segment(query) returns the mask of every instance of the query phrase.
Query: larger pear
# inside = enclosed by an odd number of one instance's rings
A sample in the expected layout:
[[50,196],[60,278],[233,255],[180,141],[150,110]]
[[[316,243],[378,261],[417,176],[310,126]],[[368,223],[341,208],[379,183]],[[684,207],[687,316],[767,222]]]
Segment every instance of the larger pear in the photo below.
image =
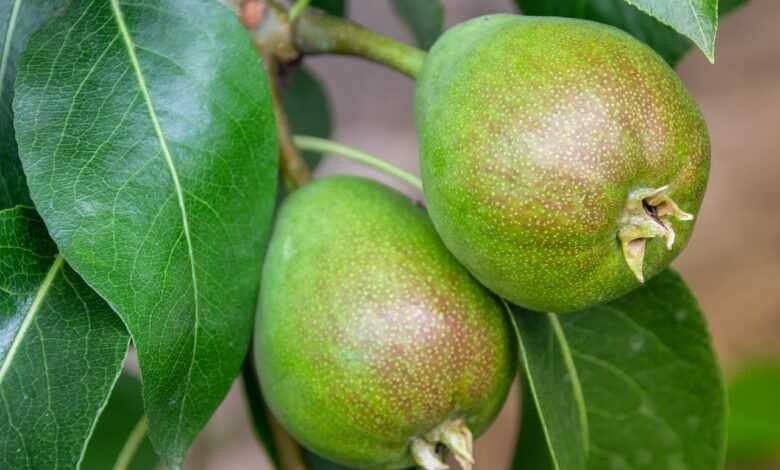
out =
[[570,312],[619,297],[666,267],[687,244],[703,197],[709,170],[710,144],[703,116],[674,71],[652,49],[616,28],[583,20],[496,15],[473,19],[446,32],[432,48],[417,79],[416,112],[425,196],[431,218],[447,247],[485,286],[514,303],[537,311]]
[[400,194],[375,182],[351,177],[332,177],[319,180],[291,194],[281,209],[264,266],[255,338],[255,357],[263,393],[274,415],[297,440],[319,455],[340,464],[363,469],[398,469],[417,464],[428,470],[444,469],[441,450],[449,449],[467,469],[473,461],[471,442],[490,425],[502,406],[516,372],[516,342],[513,329],[500,301],[471,277],[443,245],[425,213]]

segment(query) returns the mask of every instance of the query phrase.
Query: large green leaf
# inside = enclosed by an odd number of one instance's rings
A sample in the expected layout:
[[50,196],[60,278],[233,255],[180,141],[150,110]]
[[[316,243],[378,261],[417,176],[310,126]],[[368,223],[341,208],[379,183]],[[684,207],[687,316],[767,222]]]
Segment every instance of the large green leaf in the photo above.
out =
[[140,443],[133,447],[133,443],[127,443],[135,437],[134,433],[144,417],[141,383],[139,379],[125,372],[120,377],[116,384],[109,400],[98,422],[81,464],[81,470],[103,470],[113,468],[121,452],[128,447],[135,449],[127,469],[132,470],[149,470],[154,468],[159,460],[149,440],[142,435]]
[[[587,19],[611,25],[624,30],[650,46],[663,57],[673,67],[692,47],[691,41],[663,23],[622,0],[514,0],[523,12],[529,15],[570,17]],[[721,1],[720,14],[724,14],[744,4],[746,0]]]
[[525,413],[537,413],[524,421],[513,469],[595,470],[647,468],[685,470],[720,470],[723,465],[725,433],[725,396],[720,372],[712,348],[706,325],[695,299],[677,274],[668,270],[623,298],[573,314],[561,315],[535,313],[512,307],[517,321],[526,382],[529,389]]
[[780,457],[780,360],[763,361],[745,365],[729,384],[729,407],[728,460],[735,462],[755,462]]
[[230,11],[211,0],[142,0],[133,2],[74,0],[66,12],[33,36],[20,61],[16,85],[15,122],[20,152],[32,198],[65,258],[117,311],[129,328],[137,348],[152,442],[171,467],[178,467],[193,440],[224,397],[237,374],[248,347],[264,243],[267,236],[274,200],[277,172],[275,128],[265,74],[251,40]]
[[129,343],[129,336],[122,323],[106,304],[66,265],[48,236],[44,225],[33,209],[20,207],[0,211],[0,469],[35,469],[76,468],[99,416],[121,371]]
[[15,80],[17,59],[26,45],[29,37],[45,21],[64,4],[64,0],[39,0],[33,1],[7,0],[0,3],[0,209],[12,207],[18,204],[31,204],[21,166],[17,156],[17,149],[14,135],[12,106],[13,96],[13,85]]
[[432,46],[438,37],[442,34],[444,27],[444,7],[439,0],[391,0],[391,4],[397,15],[401,18],[411,31],[418,45],[422,48],[427,50]]
[[[325,90],[318,78],[305,67],[292,72],[283,89],[282,96],[286,113],[292,130],[296,134],[309,135],[324,138],[329,138],[332,132],[332,125],[329,101]],[[312,168],[317,166],[321,159],[321,154],[313,152],[304,152],[303,157]]]

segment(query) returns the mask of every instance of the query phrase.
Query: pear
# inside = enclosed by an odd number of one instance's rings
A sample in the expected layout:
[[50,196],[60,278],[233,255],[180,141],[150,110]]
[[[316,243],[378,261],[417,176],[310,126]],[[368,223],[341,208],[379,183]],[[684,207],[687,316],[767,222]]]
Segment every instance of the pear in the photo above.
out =
[[432,220],[448,249],[488,288],[511,302],[533,310],[562,313],[579,310],[619,297],[667,267],[688,243],[704,194],[709,172],[710,142],[702,114],[674,71],[652,49],[616,28],[586,20],[495,15],[474,19],[448,30],[432,47],[418,77],[415,102],[425,200]]
[[314,182],[293,193],[282,206],[265,261],[255,336],[255,355],[262,391],[273,414],[295,439],[324,458],[349,467],[367,469],[395,469],[418,465],[428,470],[446,469],[442,451],[449,450],[465,469],[473,464],[472,440],[489,426],[503,405],[516,372],[517,345],[514,330],[500,300],[479,284],[445,248],[425,213],[404,196],[376,182],[353,177],[327,177]]

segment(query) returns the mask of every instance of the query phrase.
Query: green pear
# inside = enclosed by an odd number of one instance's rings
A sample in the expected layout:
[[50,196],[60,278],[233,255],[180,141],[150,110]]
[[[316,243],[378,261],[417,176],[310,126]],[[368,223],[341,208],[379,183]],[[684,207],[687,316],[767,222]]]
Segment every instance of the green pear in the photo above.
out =
[[501,408],[516,373],[516,341],[513,328],[500,300],[479,284],[445,248],[425,213],[402,195],[373,181],[352,177],[328,177],[314,182],[293,193],[282,206],[265,261],[255,336],[255,355],[262,391],[273,414],[295,439],[322,457],[349,467],[368,469],[398,469],[416,464],[430,470],[446,468],[440,454],[447,447],[466,469],[473,463],[472,440],[489,426]]
[[652,49],[616,28],[584,20],[496,15],[473,19],[446,32],[431,49],[419,75],[416,90],[416,113],[425,198],[432,221],[447,247],[489,289],[508,300],[529,309],[552,312],[572,312],[621,296],[664,269],[688,243],[705,190],[709,172],[710,144],[703,116],[673,70]]

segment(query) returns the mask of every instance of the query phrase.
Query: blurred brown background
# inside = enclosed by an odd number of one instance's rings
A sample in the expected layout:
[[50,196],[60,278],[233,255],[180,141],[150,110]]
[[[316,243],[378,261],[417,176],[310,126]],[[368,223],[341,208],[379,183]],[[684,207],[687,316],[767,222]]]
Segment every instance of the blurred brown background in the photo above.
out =
[[[780,0],[752,0],[747,7],[723,19],[718,35],[716,64],[711,66],[699,51],[689,53],[677,70],[700,105],[709,124],[713,146],[713,161],[710,185],[692,242],[676,264],[696,293],[709,320],[715,344],[728,376],[743,359],[780,354],[780,163]],[[413,82],[383,67],[350,58],[319,57],[307,59],[329,88],[336,126],[335,139],[385,158],[414,173],[418,173],[413,111]],[[248,424],[240,387],[235,388],[197,441],[184,468],[192,470],[270,469]],[[478,443],[476,453],[479,470],[507,469],[516,430],[517,405],[515,395],[496,424]],[[410,42],[411,38],[391,12],[386,1],[351,1],[350,17],[380,32]],[[510,0],[445,0],[448,26],[482,14],[513,10]],[[329,159],[318,169],[318,174],[345,173],[367,174],[393,185],[397,182],[340,159]]]

